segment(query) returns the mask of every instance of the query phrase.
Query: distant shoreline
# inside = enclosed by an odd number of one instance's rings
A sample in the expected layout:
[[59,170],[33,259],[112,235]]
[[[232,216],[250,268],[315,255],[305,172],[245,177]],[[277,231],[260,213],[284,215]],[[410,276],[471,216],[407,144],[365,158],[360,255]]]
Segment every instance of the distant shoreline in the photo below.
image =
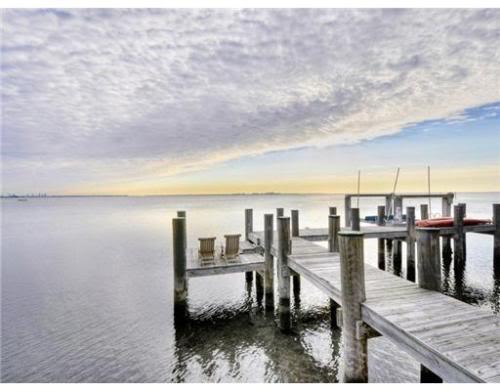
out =
[[[118,198],[131,197],[129,198],[140,197],[202,197],[225,196],[302,196],[311,195],[338,196],[348,194],[344,192],[340,193],[290,193],[268,192],[260,193],[256,192],[254,193],[217,193],[195,194],[155,194],[133,195],[53,195],[46,195],[42,196],[34,195],[16,195],[0,196],[1,199],[33,199],[56,198]],[[483,194],[500,193],[500,191],[462,191],[453,193],[468,193]],[[389,193],[382,193],[379,194],[382,196]],[[374,192],[375,195],[378,192]]]

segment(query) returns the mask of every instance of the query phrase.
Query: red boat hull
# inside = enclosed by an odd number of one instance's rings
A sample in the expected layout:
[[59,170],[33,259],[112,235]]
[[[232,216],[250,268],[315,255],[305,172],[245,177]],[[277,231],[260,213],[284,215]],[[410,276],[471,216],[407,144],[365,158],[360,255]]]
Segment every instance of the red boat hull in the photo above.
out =
[[[420,220],[416,222],[416,226],[419,227],[432,228],[451,227],[455,224],[453,218],[447,217],[442,218],[436,218],[424,220]],[[488,224],[492,221],[487,219],[482,219],[464,218],[463,222],[465,226]]]

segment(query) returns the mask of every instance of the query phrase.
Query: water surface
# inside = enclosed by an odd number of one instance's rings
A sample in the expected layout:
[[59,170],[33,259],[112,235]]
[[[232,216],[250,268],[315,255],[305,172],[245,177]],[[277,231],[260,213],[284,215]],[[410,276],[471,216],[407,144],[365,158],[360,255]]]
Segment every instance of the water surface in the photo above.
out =
[[[274,213],[276,207],[300,209],[301,227],[326,227],[329,206],[337,206],[343,216],[343,195],[257,195],[252,196],[205,196],[98,198],[43,198],[21,202],[11,199],[2,199],[1,378],[4,382],[332,382],[338,381],[341,350],[341,332],[330,328],[328,298],[303,279],[300,300],[292,300],[294,328],[290,335],[283,335],[276,327],[273,314],[266,314],[255,295],[255,287],[247,285],[243,274],[198,278],[189,281],[189,322],[182,326],[173,324],[171,221],[178,209],[186,210],[188,215],[188,240],[190,248],[196,248],[198,237],[215,235],[222,241],[223,234],[244,232],[244,208],[254,208],[254,229],[263,229],[263,213]],[[492,263],[492,236],[472,234],[467,237],[467,262],[465,272],[456,274],[452,266],[444,270],[443,289],[449,294],[499,313],[500,277],[495,278]],[[370,381],[418,381],[418,365],[383,338],[370,340]],[[456,202],[466,202],[469,216],[491,218],[491,203],[500,201],[500,193],[457,194]],[[377,265],[376,240],[365,240],[365,258],[370,264]],[[374,214],[382,199],[362,200],[360,204],[362,214]],[[387,261],[389,271],[405,276],[404,265],[394,271],[390,257]],[[408,205],[416,205],[427,200],[409,200]],[[436,200],[433,209],[440,209],[440,203]]]

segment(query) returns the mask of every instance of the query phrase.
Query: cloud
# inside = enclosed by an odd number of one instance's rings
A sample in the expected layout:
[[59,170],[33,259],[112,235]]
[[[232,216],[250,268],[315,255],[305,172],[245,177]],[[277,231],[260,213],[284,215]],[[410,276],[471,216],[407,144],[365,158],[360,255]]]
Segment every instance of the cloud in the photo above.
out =
[[325,145],[355,142],[397,132],[408,124],[455,115],[465,109],[500,100],[500,10],[266,10],[144,10],[113,10],[71,9],[67,10],[5,10],[2,14],[2,156],[5,178],[13,178],[6,171],[17,172],[16,181],[27,180],[38,173],[56,176],[69,167],[80,181],[162,176],[194,169],[241,156],[310,145]]

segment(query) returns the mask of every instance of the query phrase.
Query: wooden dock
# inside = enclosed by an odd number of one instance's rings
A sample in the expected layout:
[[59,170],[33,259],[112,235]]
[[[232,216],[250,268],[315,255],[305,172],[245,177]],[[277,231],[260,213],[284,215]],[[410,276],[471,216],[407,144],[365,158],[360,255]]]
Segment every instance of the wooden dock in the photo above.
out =
[[[443,379],[450,382],[500,382],[500,318],[488,311],[475,307],[434,291],[420,288],[415,284],[369,265],[364,264],[364,274],[366,289],[366,300],[362,304],[362,321],[382,335],[386,336],[393,342]],[[328,253],[325,248],[302,238],[292,238],[292,251],[288,258],[288,267],[310,282],[342,307],[340,253]]]
[[[173,220],[174,240],[174,300],[176,312],[185,307],[188,278],[230,273],[245,272],[247,283],[255,271],[257,295],[266,294],[265,307],[274,310],[274,259],[277,264],[279,303],[279,325],[283,332],[290,331],[290,283],[293,278],[294,294],[300,294],[300,279],[305,278],[330,298],[333,312],[339,315],[331,325],[342,327],[344,346],[344,382],[368,382],[367,359],[367,339],[383,335],[421,363],[421,382],[500,382],[500,318],[488,311],[462,302],[439,292],[441,284],[441,258],[440,237],[443,245],[443,255],[451,249],[450,242],[454,241],[454,260],[458,266],[465,262],[465,233],[474,232],[494,235],[494,261],[496,267],[500,267],[500,203],[493,206],[493,223],[473,226],[464,226],[465,204],[454,206],[454,227],[440,228],[415,228],[415,208],[407,207],[407,223],[395,225],[384,225],[385,206],[379,206],[377,225],[360,226],[358,208],[350,208],[350,226],[341,229],[335,207],[331,207],[327,228],[299,228],[299,210],[291,210],[291,217],[283,217],[283,209],[277,208],[277,226],[274,230],[274,217],[271,213],[264,216],[264,232],[253,232],[253,210],[245,210],[245,239],[240,245],[240,255],[237,261],[215,261],[211,264],[200,264],[196,261],[186,262],[185,212]],[[407,280],[386,272],[380,262],[381,249],[385,248],[384,241],[393,242],[393,257],[401,252],[400,245],[403,240],[407,242]],[[364,264],[363,243],[365,238],[377,238],[379,242],[379,268]],[[314,241],[328,241],[328,248],[318,245]],[[448,192],[444,195],[443,207],[450,200]],[[418,265],[415,258],[415,246],[418,250]]]

